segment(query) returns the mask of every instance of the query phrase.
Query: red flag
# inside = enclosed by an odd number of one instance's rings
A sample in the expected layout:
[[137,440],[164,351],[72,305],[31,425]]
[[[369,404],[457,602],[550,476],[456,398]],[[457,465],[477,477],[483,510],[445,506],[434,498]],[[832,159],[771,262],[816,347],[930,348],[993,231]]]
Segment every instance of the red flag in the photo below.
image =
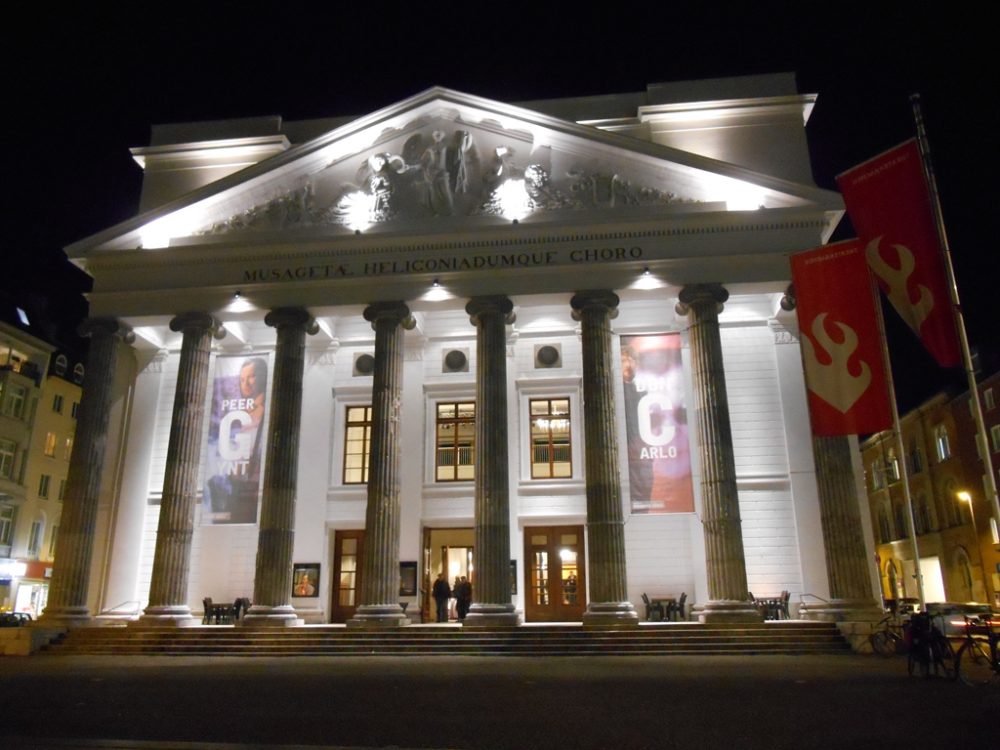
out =
[[871,433],[887,428],[891,422],[875,306],[863,244],[860,240],[851,240],[792,255],[791,262],[813,434],[826,436]]
[[961,357],[940,246],[917,141],[910,140],[838,176],[837,181],[856,232],[865,243],[866,258],[882,289],[896,310],[942,367],[960,366]]

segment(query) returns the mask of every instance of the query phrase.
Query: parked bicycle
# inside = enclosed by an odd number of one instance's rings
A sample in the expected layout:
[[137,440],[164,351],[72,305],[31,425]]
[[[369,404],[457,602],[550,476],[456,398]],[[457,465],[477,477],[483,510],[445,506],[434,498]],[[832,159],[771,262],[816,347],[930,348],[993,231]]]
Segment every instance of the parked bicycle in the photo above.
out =
[[905,646],[903,632],[904,621],[894,612],[889,614],[875,625],[869,639],[874,654],[886,657],[905,653]]
[[973,617],[965,616],[965,635],[955,660],[957,675],[965,684],[976,687],[987,685],[991,683],[1000,684],[1000,634],[996,630],[1000,622],[988,616]]
[[934,624],[930,615],[922,611],[913,615],[904,627],[904,641],[907,646],[908,662],[907,666],[909,675],[918,674],[928,678],[932,674],[949,679],[955,679],[955,653],[950,642],[941,629]]

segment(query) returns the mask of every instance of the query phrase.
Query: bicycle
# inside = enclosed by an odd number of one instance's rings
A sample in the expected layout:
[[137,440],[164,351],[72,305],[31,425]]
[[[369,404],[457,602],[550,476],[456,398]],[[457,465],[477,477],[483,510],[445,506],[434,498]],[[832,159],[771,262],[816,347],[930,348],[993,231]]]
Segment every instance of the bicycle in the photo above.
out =
[[884,657],[890,657],[894,655],[904,653],[905,647],[903,632],[903,623],[895,613],[890,613],[878,623],[875,627],[880,629],[875,630],[870,634],[869,639],[873,652]]
[[950,642],[941,630],[935,626],[927,612],[915,613],[904,628],[905,636],[904,641],[908,642],[908,674],[913,675],[918,672],[927,679],[932,674],[953,680],[956,676],[956,657]]
[[975,687],[987,685],[991,683],[1000,683],[1000,634],[993,630],[1000,622],[986,616],[976,617],[965,616],[965,630],[964,641],[959,649],[955,660],[957,676],[967,685]]

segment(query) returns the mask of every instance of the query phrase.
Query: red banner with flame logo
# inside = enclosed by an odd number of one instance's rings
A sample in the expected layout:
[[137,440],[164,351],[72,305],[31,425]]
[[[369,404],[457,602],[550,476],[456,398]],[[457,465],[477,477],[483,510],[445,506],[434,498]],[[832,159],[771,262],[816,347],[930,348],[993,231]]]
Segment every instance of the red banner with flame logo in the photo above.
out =
[[872,433],[887,428],[891,423],[891,418],[873,294],[862,240],[853,240],[834,244],[792,256],[791,262],[813,434],[825,436]]
[[901,317],[916,334],[940,366],[953,367],[962,364],[941,250],[917,141],[910,140],[838,176],[837,181],[856,232],[865,243],[865,254],[881,288]]

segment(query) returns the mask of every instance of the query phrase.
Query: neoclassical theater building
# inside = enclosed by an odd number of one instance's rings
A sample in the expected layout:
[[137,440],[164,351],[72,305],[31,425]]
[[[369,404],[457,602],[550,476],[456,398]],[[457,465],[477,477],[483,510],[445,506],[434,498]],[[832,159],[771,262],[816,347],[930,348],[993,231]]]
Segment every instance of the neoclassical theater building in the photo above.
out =
[[844,211],[840,196],[813,185],[804,128],[816,96],[798,94],[792,74],[650,85],[644,92],[510,104],[436,87],[366,115],[289,123],[276,117],[154,126],[150,145],[132,150],[144,176],[139,216],[68,247],[68,256],[92,276],[90,360],[48,608],[49,622],[83,623],[100,614],[140,613],[136,625],[201,622],[204,601],[252,600],[245,626],[342,622],[355,627],[391,627],[436,619],[432,583],[468,578],[474,590],[466,627],[552,621],[629,625],[645,617],[642,597],[687,599],[686,616],[709,621],[759,618],[749,598],[791,593],[792,609],[836,616],[874,603],[867,513],[860,514],[856,452],[846,439],[812,441],[794,313],[788,312],[789,254],[826,243]]

